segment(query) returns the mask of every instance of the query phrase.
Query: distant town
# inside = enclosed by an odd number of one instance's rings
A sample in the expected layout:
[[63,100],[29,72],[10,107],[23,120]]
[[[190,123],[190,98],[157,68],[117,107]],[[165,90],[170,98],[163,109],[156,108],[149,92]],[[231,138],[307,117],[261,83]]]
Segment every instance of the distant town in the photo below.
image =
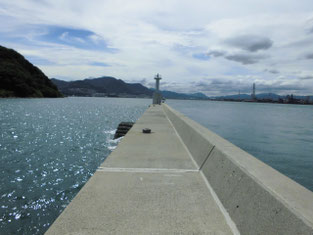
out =
[[[65,96],[74,96],[97,97],[109,97],[132,98],[151,98],[155,89],[151,88],[148,88],[139,83],[135,84],[130,83],[126,83],[122,80],[111,77],[101,77],[99,78],[95,78],[68,82],[56,79],[52,79],[52,81]],[[161,90],[162,97],[165,99],[200,100],[222,101],[245,102],[275,103],[296,104],[313,104],[313,96],[301,96],[292,94],[283,96],[273,93],[264,93],[256,94],[256,84],[254,83],[252,87],[252,94],[240,94],[240,91],[237,95],[218,96],[210,97],[200,92],[191,94],[174,92],[173,91]]]
[[210,100],[221,101],[245,102],[251,102],[268,103],[272,103],[291,104],[313,104],[313,97],[311,96],[296,96],[292,94],[288,95],[282,96],[272,93],[268,93],[256,94],[256,85],[257,84],[253,83],[251,95],[244,94],[240,94],[236,95],[224,96],[219,97],[209,98]]

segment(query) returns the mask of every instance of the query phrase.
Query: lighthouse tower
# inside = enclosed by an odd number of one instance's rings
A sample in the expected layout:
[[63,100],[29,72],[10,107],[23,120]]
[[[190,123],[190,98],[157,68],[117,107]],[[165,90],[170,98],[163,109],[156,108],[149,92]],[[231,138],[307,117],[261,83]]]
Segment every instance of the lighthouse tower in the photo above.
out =
[[255,87],[255,83],[253,83],[252,93],[251,96],[252,100],[256,100],[256,96],[255,92],[256,88]]
[[155,91],[153,95],[153,104],[161,104],[162,97],[161,93],[159,89],[159,81],[162,79],[160,75],[158,74],[157,74],[154,79],[156,80],[156,84]]

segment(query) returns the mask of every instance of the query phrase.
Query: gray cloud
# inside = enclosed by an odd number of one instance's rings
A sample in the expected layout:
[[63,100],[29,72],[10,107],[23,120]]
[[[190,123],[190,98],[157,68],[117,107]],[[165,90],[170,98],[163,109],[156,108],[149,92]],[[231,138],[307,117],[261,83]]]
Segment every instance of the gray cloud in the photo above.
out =
[[[209,81],[201,81],[194,84],[193,85],[197,90],[207,94],[211,96],[215,96],[234,94],[238,94],[240,89],[241,94],[252,94],[252,87],[253,81],[237,82],[239,81],[228,79],[214,79]],[[309,92],[298,82],[294,82],[289,84],[285,84],[281,81],[276,81],[278,82],[274,82],[270,85],[264,83],[258,82],[256,85],[256,93],[268,93],[285,94]]]
[[224,51],[214,50],[210,50],[207,54],[208,56],[212,56],[217,57],[224,56],[226,53]]
[[232,54],[234,55],[229,55],[225,56],[226,59],[234,61],[239,62],[245,65],[250,64],[254,64],[259,62],[260,60],[265,58],[266,57],[262,55],[244,54]]
[[[235,89],[230,93],[237,93],[244,86],[249,90],[254,79],[259,82],[264,79],[264,85],[281,79],[287,84],[294,80],[295,87],[304,84],[304,91],[309,88],[313,94],[313,80],[299,80],[301,76],[313,75],[312,58],[304,56],[313,52],[312,42],[313,32],[313,19],[308,20],[307,10],[312,6],[312,1],[306,0],[300,4],[295,1],[275,1],[276,7],[267,8],[271,0],[266,0],[266,4],[256,6],[252,1],[240,0],[226,3],[224,10],[210,7],[212,1],[199,1],[197,5],[189,1],[170,1],[166,5],[151,1],[125,1],[124,7],[118,7],[118,1],[106,1],[106,15],[100,6],[101,0],[87,1],[80,1],[80,4],[45,0],[49,4],[45,7],[36,5],[36,0],[13,1],[1,0],[0,21],[5,23],[0,27],[1,43],[20,52],[43,57],[47,60],[51,60],[57,65],[42,65],[41,69],[50,77],[63,77],[75,80],[91,76],[98,77],[105,74],[121,78],[148,78],[142,83],[154,87],[153,71],[158,71],[164,75],[169,84],[163,84],[164,87],[186,91],[194,89],[188,81],[197,81],[219,75],[222,80],[234,78],[235,83],[214,81],[211,87],[223,95],[225,89]],[[104,48],[117,48],[118,53],[107,54],[91,48],[72,46],[84,44],[73,41],[58,43],[60,32],[68,32],[70,36],[84,38],[98,49],[98,41],[104,41]],[[96,66],[91,69],[86,69],[85,65],[93,61],[110,63],[111,67]],[[209,56],[210,60],[204,63],[191,58],[195,54],[201,58],[201,52]],[[281,76],[275,80],[273,71],[261,72],[266,69],[279,69]],[[58,26],[58,30],[48,29],[51,25]],[[251,55],[264,55],[265,59],[257,57]],[[57,13],[67,17],[56,17]],[[180,84],[170,84],[178,80]],[[43,27],[37,28],[38,23]],[[129,16],[125,22],[125,15]],[[248,4],[250,7],[241,7]],[[292,71],[301,71],[293,74]],[[49,37],[54,36],[54,41]]]
[[278,70],[274,69],[266,69],[263,71],[268,72],[274,74],[279,74],[280,72]]
[[[249,54],[245,53],[231,54],[227,54],[227,52],[220,50],[210,50],[207,54],[208,56],[219,57],[223,57],[226,59],[238,62],[244,64],[244,65],[249,64],[254,64],[258,62],[262,59],[266,58],[267,57],[263,55]],[[274,70],[269,71],[270,72]]]
[[311,46],[312,44],[312,38],[310,37],[305,37],[307,38],[296,39],[290,43],[287,44],[283,47],[288,48],[292,48],[296,47],[301,48],[307,48]]
[[311,54],[308,54],[304,57],[307,59],[313,59],[313,53],[309,53]]
[[195,87],[202,92],[212,94],[217,94],[221,95],[222,94],[237,94],[239,90],[246,92],[250,92],[252,85],[247,83],[243,84],[235,81],[226,79],[227,80],[219,79],[214,79],[208,82],[199,82],[195,84]]
[[298,78],[301,80],[308,80],[313,79],[313,75],[311,76],[302,76]]
[[254,52],[258,51],[259,50],[266,50],[273,46],[273,42],[270,38],[254,35],[241,35],[243,36],[239,36],[227,39],[227,40],[224,41],[229,45],[240,48],[247,51]]

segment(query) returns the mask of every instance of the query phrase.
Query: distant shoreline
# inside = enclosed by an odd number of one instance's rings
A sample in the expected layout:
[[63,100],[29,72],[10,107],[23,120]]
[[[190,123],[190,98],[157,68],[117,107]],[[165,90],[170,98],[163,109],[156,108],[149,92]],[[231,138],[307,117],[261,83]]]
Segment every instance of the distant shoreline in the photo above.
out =
[[[286,102],[270,101],[265,101],[259,100],[255,101],[249,100],[230,100],[224,99],[226,100],[208,99],[184,99],[168,98],[165,100],[174,100],[193,101],[193,100],[200,101],[205,101],[224,102],[232,102],[241,103],[239,102],[246,103],[262,103],[281,104],[285,104],[304,105],[313,105],[313,103],[304,103],[298,102],[290,103]],[[0,99],[47,99],[52,98],[50,99],[67,98],[115,98],[144,99],[153,99],[150,97],[139,97],[141,96],[136,97],[118,96],[64,96],[62,97],[0,97]]]

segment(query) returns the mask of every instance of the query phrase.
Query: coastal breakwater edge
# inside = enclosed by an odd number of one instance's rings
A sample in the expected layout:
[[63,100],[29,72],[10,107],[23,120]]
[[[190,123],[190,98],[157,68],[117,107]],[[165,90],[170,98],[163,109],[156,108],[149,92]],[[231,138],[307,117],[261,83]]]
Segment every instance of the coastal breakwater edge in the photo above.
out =
[[[313,234],[313,193],[202,126],[186,117],[165,104],[150,107],[137,122],[121,142],[115,151],[109,156],[47,232],[47,234],[55,234],[75,232],[120,233],[173,233],[196,233],[215,232],[227,234],[235,233],[250,234]],[[141,130],[148,127],[152,130],[152,134],[143,134]]]
[[198,165],[202,173],[210,184],[235,223],[239,231],[244,234],[251,234],[251,232],[257,234],[313,234],[313,193],[299,184],[275,170],[241,149],[192,120],[173,109],[167,105],[164,105],[164,110]]

